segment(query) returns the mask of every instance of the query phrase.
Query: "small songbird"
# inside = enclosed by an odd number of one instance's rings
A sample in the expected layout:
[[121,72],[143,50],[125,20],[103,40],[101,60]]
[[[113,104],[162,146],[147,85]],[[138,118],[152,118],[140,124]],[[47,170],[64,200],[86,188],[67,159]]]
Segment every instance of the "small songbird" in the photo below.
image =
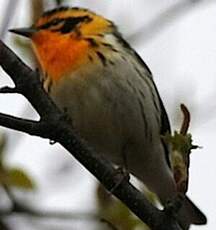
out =
[[[44,87],[58,107],[72,119],[74,129],[99,153],[103,154],[115,164],[124,167],[127,163],[127,170],[141,181],[159,197],[160,201],[164,204],[176,196],[177,190],[170,164],[170,149],[168,144],[164,143],[161,136],[170,132],[170,124],[164,107],[153,79],[151,71],[139,56],[122,37],[114,23],[86,9],[62,7],[44,13],[32,27],[9,30],[15,33],[30,38],[38,61],[42,71]],[[206,224],[206,219],[203,213],[186,197],[185,201],[178,215],[178,220],[183,229],[188,229],[191,224]]]

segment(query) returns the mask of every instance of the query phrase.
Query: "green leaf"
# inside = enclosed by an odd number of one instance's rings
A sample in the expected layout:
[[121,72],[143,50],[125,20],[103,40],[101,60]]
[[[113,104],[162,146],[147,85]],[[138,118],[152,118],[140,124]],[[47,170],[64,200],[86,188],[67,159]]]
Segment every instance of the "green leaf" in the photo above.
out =
[[133,214],[130,211],[123,203],[115,199],[111,202],[113,203],[104,209],[106,210],[104,214],[105,216],[105,220],[107,217],[107,219],[121,230],[133,230],[139,227],[143,227],[140,229],[148,229],[146,225],[142,222]]
[[162,137],[165,141],[167,143],[172,145],[172,149],[173,151],[177,151],[181,153],[182,155],[186,155],[190,154],[191,150],[194,149],[198,148],[198,146],[192,144],[192,138],[191,134],[187,134],[185,135],[181,134],[176,131],[175,130],[174,135],[168,134]]
[[11,168],[13,169],[7,169],[6,174],[7,174],[7,178],[5,182],[6,185],[9,186],[13,186],[22,189],[33,190],[35,187],[35,185],[32,179],[28,174],[21,169],[15,168]]
[[97,193],[98,205],[98,212],[100,216],[102,216],[116,227],[117,229],[122,230],[149,230],[149,228],[131,212],[122,202],[118,200],[113,197],[103,189],[103,187],[99,185]]

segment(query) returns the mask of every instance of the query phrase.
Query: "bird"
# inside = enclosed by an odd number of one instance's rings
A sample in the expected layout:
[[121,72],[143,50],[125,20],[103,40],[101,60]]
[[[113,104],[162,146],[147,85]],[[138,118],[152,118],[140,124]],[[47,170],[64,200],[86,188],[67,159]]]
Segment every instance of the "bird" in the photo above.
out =
[[[63,6],[46,11],[31,27],[11,29],[10,32],[29,38],[41,70],[43,86],[56,105],[71,118],[73,128],[95,151],[108,159],[115,165],[122,166],[127,165],[127,171],[136,177],[158,196],[164,206],[168,200],[173,200],[177,193],[176,185],[171,167],[170,158],[171,151],[169,144],[163,141],[162,136],[171,132],[168,116],[150,70],[144,61],[123,37],[114,23],[104,17],[84,8]],[[182,229],[188,229],[193,224],[201,225],[206,223],[206,217],[187,196],[182,207],[177,215],[177,219]]]

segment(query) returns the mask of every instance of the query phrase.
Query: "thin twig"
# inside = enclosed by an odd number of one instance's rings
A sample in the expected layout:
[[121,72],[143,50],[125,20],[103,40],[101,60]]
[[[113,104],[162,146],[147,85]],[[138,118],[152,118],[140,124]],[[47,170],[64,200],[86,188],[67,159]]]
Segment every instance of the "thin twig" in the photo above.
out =
[[16,88],[14,86],[14,88],[6,86],[1,88],[0,89],[0,93],[6,93],[4,94],[9,93],[7,94],[11,93],[9,94],[14,93],[18,93]]
[[181,110],[183,114],[184,118],[183,117],[183,122],[181,127],[180,132],[182,135],[186,135],[188,131],[190,123],[191,118],[190,117],[190,113],[186,106],[183,104],[181,104]]

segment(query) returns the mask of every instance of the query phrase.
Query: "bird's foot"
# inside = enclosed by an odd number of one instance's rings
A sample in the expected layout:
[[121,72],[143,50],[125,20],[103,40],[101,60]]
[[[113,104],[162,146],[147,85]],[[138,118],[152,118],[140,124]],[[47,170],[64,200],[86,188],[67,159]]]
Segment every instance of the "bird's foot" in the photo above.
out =
[[116,169],[116,176],[115,174],[116,180],[114,181],[116,181],[115,185],[110,189],[110,193],[114,193],[114,192],[119,186],[120,185],[124,182],[127,181],[127,183],[130,179],[130,175],[128,171],[125,167],[119,166]]

